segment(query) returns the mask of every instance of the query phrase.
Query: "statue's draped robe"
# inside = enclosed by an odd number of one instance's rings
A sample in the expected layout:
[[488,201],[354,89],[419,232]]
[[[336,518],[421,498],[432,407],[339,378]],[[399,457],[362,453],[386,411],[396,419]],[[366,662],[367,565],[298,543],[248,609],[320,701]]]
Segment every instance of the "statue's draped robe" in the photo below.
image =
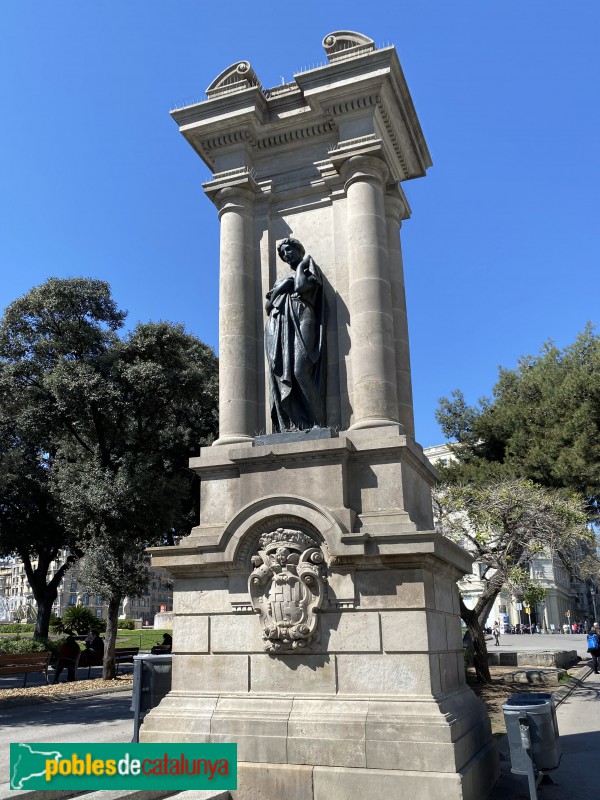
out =
[[[297,267],[295,273],[277,281],[267,298],[276,294],[265,331],[265,346],[270,388],[269,394],[271,414],[274,433],[292,429],[305,429],[325,425],[325,337],[326,303],[323,292],[323,279],[320,269],[308,255]],[[304,270],[308,282],[298,291],[299,270]]]

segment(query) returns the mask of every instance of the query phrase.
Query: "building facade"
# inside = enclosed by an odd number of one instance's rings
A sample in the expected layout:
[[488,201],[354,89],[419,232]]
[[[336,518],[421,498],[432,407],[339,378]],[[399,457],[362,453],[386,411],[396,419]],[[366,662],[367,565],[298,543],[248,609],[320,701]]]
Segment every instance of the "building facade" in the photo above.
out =
[[[0,565],[0,612],[4,610],[4,621],[15,619],[35,619],[35,601],[26,576],[24,564],[18,556]],[[126,598],[121,616],[134,619],[141,620],[143,625],[153,625],[155,614],[172,610],[172,583],[168,572],[164,569],[150,567],[148,586],[143,596],[136,598]],[[99,595],[89,592],[81,579],[79,567],[76,563],[63,577],[59,586],[57,597],[52,609],[54,614],[61,617],[69,606],[85,605],[99,618],[107,619],[107,605]],[[53,577],[64,562],[65,553],[52,563],[48,575],[49,580]]]

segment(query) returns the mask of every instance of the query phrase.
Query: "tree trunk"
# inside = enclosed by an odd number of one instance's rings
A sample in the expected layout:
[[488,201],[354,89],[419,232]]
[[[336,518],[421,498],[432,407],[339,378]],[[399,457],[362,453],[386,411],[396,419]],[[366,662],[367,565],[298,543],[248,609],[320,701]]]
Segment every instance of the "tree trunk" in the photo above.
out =
[[117,633],[118,613],[122,597],[119,593],[110,597],[108,605],[107,624],[105,639],[105,644],[103,666],[103,678],[106,680],[111,680],[115,678],[116,674],[114,653]]
[[29,553],[20,553],[24,566],[25,572],[37,605],[37,614],[34,635],[34,639],[48,638],[50,619],[53,605],[58,595],[58,588],[65,573],[78,559],[78,555],[74,553],[70,554],[48,583],[47,578],[51,562],[59,556],[59,550],[52,550],[37,554],[37,565],[34,570]]
[[471,635],[473,647],[474,666],[478,680],[482,683],[487,684],[492,682],[489,668],[487,648],[485,641],[485,636],[477,614],[475,610],[467,609],[461,597],[460,604],[460,609],[461,617],[465,623]]
[[49,627],[52,608],[57,596],[57,592],[55,589],[54,593],[48,592],[44,593],[44,596],[36,600],[37,604],[37,614],[34,633],[34,639],[38,640],[48,638],[49,632]]

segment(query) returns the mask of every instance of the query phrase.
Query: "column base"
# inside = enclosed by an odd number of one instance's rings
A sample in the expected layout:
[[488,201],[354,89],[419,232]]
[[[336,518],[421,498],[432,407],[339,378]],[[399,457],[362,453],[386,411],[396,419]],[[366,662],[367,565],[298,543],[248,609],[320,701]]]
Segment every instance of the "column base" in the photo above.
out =
[[212,447],[219,446],[223,446],[246,443],[253,443],[254,437],[243,434],[230,434],[220,437],[212,443]]
[[391,427],[393,426],[399,429],[399,434],[404,435],[405,431],[403,426],[396,420],[385,418],[365,418],[357,421],[350,426],[347,430],[358,430],[381,427]]

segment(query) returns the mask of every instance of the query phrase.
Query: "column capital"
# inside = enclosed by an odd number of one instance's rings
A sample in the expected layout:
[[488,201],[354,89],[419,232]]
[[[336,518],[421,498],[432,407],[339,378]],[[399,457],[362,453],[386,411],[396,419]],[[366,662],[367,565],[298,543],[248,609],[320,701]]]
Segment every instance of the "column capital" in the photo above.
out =
[[255,198],[255,193],[250,189],[243,185],[238,185],[234,186],[228,186],[220,189],[213,195],[212,199],[218,209],[218,216],[220,220],[225,212],[232,211],[243,211],[248,210],[248,207],[252,205]]
[[252,168],[243,167],[214,175],[212,180],[202,184],[204,191],[209,198],[217,207],[221,211],[227,202],[249,204],[254,200],[258,189]]
[[386,163],[380,158],[373,156],[357,155],[353,155],[339,165],[339,173],[345,183],[345,189],[357,181],[376,182],[384,187],[390,173]]
[[410,209],[406,200],[403,194],[397,190],[392,189],[387,191],[385,195],[385,209],[386,217],[388,217],[397,223],[400,228],[403,220],[410,218]]

